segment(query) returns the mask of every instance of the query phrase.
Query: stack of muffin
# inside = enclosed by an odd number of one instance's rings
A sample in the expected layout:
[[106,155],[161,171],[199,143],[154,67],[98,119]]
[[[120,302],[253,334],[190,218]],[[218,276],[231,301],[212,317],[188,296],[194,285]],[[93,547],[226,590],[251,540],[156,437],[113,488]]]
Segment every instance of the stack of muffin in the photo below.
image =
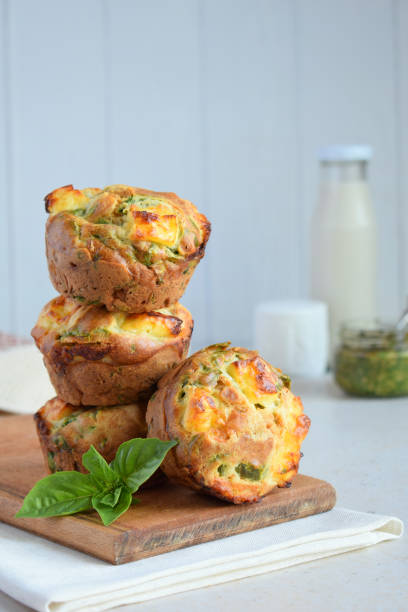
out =
[[193,328],[193,320],[188,310],[178,303],[198,263],[203,256],[210,233],[210,223],[191,203],[171,193],[161,193],[120,185],[99,189],[76,190],[71,186],[62,187],[45,196],[46,209],[49,214],[46,230],[47,259],[51,281],[60,295],[43,308],[32,334],[41,353],[57,396],[49,401],[34,415],[47,467],[51,472],[74,469],[84,471],[81,459],[92,443],[108,462],[112,460],[119,445],[128,439],[146,436],[146,406],[159,378],[186,358]]
[[160,193],[119,185],[102,189],[76,190],[67,185],[46,196],[46,208],[49,214],[46,231],[47,258],[51,280],[60,295],[44,307],[32,334],[41,352],[58,397],[47,402],[34,416],[47,466],[51,472],[75,469],[83,472],[82,457],[92,443],[109,463],[122,442],[135,437],[156,437],[164,440],[177,439],[178,443],[167,454],[160,468],[170,480],[234,503],[253,502],[277,487],[289,486],[298,469],[301,454],[300,447],[310,425],[300,399],[291,392],[289,378],[263,360],[256,352],[222,343],[205,348],[186,359],[193,325],[190,313],[178,303],[197,264],[203,256],[211,225],[191,203],[169,193]]

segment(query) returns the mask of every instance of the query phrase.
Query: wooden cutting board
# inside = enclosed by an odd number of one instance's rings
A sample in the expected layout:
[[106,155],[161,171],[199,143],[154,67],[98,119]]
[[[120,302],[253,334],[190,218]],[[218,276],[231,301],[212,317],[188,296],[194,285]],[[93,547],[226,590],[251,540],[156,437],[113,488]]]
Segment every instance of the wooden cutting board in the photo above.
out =
[[336,502],[336,491],[329,483],[299,474],[294,480],[291,488],[277,489],[257,503],[235,506],[170,483],[137,494],[140,504],[133,506],[111,526],[104,527],[96,513],[83,513],[66,517],[31,519],[16,519],[15,514],[20,507],[24,497],[37,480],[45,476],[46,472],[31,415],[0,418],[0,520],[115,564],[125,563],[192,545],[330,510]]

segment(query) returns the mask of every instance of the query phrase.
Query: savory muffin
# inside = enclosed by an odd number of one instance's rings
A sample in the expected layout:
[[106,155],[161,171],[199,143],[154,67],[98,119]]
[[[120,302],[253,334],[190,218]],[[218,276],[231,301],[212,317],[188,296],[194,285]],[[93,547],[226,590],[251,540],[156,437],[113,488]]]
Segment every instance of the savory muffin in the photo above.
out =
[[156,192],[122,185],[109,186],[103,189],[88,189],[78,190],[69,185],[55,190],[45,197],[46,209],[49,214],[46,231],[46,245],[49,270],[52,283],[57,291],[88,304],[104,304],[108,310],[120,310],[136,313],[166,307],[176,302],[182,296],[196,266],[204,254],[206,244],[210,234],[210,224],[204,215],[200,214],[192,203],[179,197],[173,193]]
[[193,327],[193,320],[188,310],[179,304],[161,310],[137,314],[128,314],[120,311],[110,312],[103,306],[82,305],[77,301],[60,295],[45,305],[31,334],[44,357],[44,362],[56,391],[61,399],[74,405],[109,405],[132,403],[143,392],[149,393],[162,375],[181,361],[187,354]]
[[241,348],[232,348],[226,343],[211,346],[196,353],[163,377],[149,402],[146,417],[148,425],[148,436],[165,440],[178,439],[178,445],[170,450],[161,466],[166,475],[173,480],[231,502],[239,503],[256,501],[277,486],[287,486],[297,472],[301,455],[300,446],[309,429],[310,419],[304,414],[301,400],[290,391],[290,379],[261,358],[257,352]]
[[[98,407],[79,408],[71,405],[58,398],[53,398],[46,403],[34,416],[46,466],[51,473],[66,470],[86,471],[82,464],[82,455],[93,445],[109,464],[114,458],[118,447],[127,440],[138,437],[145,438],[147,428],[145,419],[146,401],[142,401],[128,405],[109,407]],[[152,484],[160,478],[155,474],[148,482]]]

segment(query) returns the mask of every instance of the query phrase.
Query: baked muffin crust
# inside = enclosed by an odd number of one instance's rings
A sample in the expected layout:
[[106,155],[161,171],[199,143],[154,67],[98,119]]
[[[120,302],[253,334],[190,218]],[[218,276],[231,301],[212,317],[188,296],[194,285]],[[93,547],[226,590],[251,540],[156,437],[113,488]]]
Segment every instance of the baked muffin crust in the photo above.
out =
[[260,357],[256,351],[231,347],[227,344],[217,344],[198,352],[160,379],[158,389],[150,399],[147,412],[148,436],[157,437],[164,440],[177,439],[179,444],[169,452],[161,467],[170,479],[234,503],[239,503],[256,501],[275,487],[287,486],[297,472],[301,455],[300,446],[309,429],[310,419],[304,414],[301,400],[290,391],[290,379]]
[[46,230],[47,257],[51,281],[58,292],[77,299],[84,303],[104,304],[108,310],[120,310],[137,313],[165,307],[176,302],[182,296],[196,266],[204,254],[206,244],[210,234],[210,224],[204,215],[200,214],[192,203],[172,193],[156,192],[123,185],[111,185],[102,190],[95,188],[78,190],[69,185],[55,190],[45,197],[46,209],[49,214]]
[[162,375],[181,361],[187,355],[194,322],[189,311],[180,304],[176,304],[166,309],[139,314],[130,314],[118,311],[109,313],[103,306],[83,305],[77,301],[60,295],[45,305],[31,334],[44,357],[44,362],[59,398],[74,405],[112,405],[133,402],[142,393],[151,393],[156,383]]
[[[82,455],[93,445],[109,463],[114,459],[117,449],[123,442],[138,437],[145,438],[147,429],[145,418],[146,406],[146,400],[124,406],[79,408],[69,404],[58,398],[53,398],[46,403],[34,416],[41,447],[47,470],[52,473],[64,470],[74,470],[85,473],[86,471],[82,464]],[[159,472],[154,474],[144,486],[151,486],[161,481],[163,475]]]

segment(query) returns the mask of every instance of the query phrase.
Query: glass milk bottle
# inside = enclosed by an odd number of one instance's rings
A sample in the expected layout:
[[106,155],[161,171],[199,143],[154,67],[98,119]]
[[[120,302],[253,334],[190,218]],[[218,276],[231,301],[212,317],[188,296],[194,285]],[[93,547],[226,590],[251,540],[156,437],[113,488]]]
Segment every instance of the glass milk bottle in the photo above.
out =
[[320,185],[318,202],[312,219],[312,238],[311,285],[312,297],[326,302],[329,308],[331,356],[337,344],[340,325],[345,321],[356,319],[372,319],[376,317],[376,230],[375,217],[367,180],[367,167],[372,154],[371,148],[366,146],[331,146],[320,150]]

